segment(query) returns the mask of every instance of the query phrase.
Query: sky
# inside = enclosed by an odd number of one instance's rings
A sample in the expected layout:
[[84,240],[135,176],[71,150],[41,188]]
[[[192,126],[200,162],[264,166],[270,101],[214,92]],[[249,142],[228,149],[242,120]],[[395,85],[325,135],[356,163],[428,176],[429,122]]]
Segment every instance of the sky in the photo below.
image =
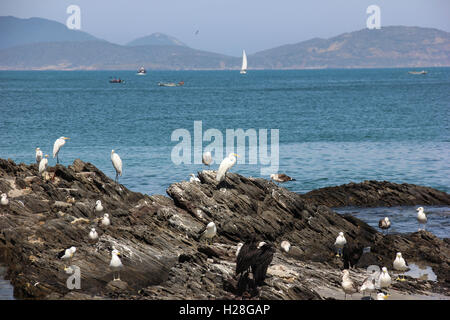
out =
[[81,10],[81,30],[113,43],[124,44],[136,38],[158,32],[173,36],[193,48],[236,56],[240,56],[244,48],[248,54],[290,43],[295,43],[317,37],[326,38],[365,28],[368,15],[365,11],[369,5],[378,5],[381,10],[381,26],[398,25],[429,27],[450,31],[450,0],[269,0],[125,0],[0,0],[0,16],[10,15],[21,18],[40,17],[65,23],[69,15],[65,11],[70,4],[78,5]]

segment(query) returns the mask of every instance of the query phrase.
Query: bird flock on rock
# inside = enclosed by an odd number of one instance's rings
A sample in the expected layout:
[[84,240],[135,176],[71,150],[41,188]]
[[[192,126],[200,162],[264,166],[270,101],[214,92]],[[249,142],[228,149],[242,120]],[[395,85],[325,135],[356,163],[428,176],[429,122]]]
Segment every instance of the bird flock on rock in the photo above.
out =
[[[238,243],[236,247],[236,264],[235,273],[238,278],[237,291],[239,295],[249,292],[255,294],[257,287],[263,285],[266,277],[268,268],[272,261],[276,250],[273,244],[262,241],[257,241],[255,237],[251,237],[247,241]],[[364,296],[367,292],[370,298],[373,293],[379,291],[376,296],[376,300],[383,300],[390,296],[382,290],[387,290],[393,282],[386,267],[382,267],[381,272],[371,274],[365,278],[359,288],[352,279],[348,269],[343,269],[341,286],[343,290],[345,299],[360,291]],[[235,153],[231,153],[222,160],[216,173],[215,180],[219,184],[224,181],[227,173],[236,163],[238,155]],[[124,267],[120,257],[120,252],[113,247],[109,266],[113,274],[113,281],[120,281],[120,272]],[[92,210],[95,218],[98,214],[102,214],[102,218],[96,218],[99,222],[101,227],[106,228],[112,224],[108,213],[102,213],[105,209],[100,199],[95,202]],[[212,220],[200,231],[198,240],[205,239],[207,243],[213,244],[213,240],[217,235],[217,226]],[[48,167],[48,156],[39,148],[35,148],[35,159],[38,166],[39,175],[44,175]],[[406,281],[404,273],[410,269],[399,251],[393,263],[393,269],[403,274],[402,278],[398,277],[396,281]],[[65,263],[64,270],[68,271],[66,264],[70,265],[77,250],[75,246],[71,247],[61,251],[57,256]],[[122,173],[122,159],[113,149],[111,155],[111,161],[116,173],[115,183],[118,183]],[[343,250],[348,243],[343,232],[339,232],[334,244],[337,250],[336,257],[343,257]],[[59,153],[69,138],[62,136],[55,141],[53,148],[53,157],[59,164]],[[284,174],[276,173],[270,175],[270,179],[278,183],[283,183],[296,180]],[[289,241],[283,240],[280,245],[280,250],[285,253],[293,254],[298,248],[291,245]],[[427,218],[422,206],[417,211],[417,221],[424,231]],[[379,228],[387,235],[391,223],[388,216],[379,221]],[[96,243],[100,237],[95,227],[91,226],[89,231],[88,238],[91,243]],[[213,160],[211,152],[205,152],[202,157],[202,163],[207,166],[211,166]],[[2,207],[8,206],[10,202],[7,194],[0,191],[0,203]],[[191,173],[190,178],[190,183],[201,183],[200,179]]]

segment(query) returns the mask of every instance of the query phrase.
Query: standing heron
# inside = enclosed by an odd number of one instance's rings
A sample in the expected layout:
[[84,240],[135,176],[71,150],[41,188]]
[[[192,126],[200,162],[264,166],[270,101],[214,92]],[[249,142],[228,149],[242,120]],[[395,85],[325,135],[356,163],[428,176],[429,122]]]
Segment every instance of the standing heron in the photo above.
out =
[[41,160],[39,164],[39,174],[43,174],[43,172],[47,169],[48,163],[48,155],[46,154]]
[[220,183],[222,181],[225,179],[225,175],[226,173],[236,162],[238,155],[234,153],[230,153],[228,156],[223,159],[220,165],[216,175],[216,181]]
[[122,176],[122,161],[118,154],[113,150],[111,152],[111,160],[116,172],[116,176],[115,180],[116,184],[118,181],[118,177],[121,176]]
[[59,163],[59,159],[58,155],[61,148],[66,142],[66,140],[70,139],[70,138],[62,136],[55,141],[53,149],[53,158],[57,157],[57,163]]
[[43,152],[39,149],[41,148],[36,148],[35,151],[36,151],[35,155],[36,163],[39,164],[43,157]]

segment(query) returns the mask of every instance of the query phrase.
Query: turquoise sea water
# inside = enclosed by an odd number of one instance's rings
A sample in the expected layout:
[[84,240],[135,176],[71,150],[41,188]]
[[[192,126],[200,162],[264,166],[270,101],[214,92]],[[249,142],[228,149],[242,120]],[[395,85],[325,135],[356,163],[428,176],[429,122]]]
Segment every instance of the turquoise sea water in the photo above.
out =
[[[450,68],[428,68],[428,75],[409,75],[407,69],[263,71],[250,71],[245,76],[236,71],[151,71],[145,76],[137,76],[135,71],[78,71],[0,72],[0,157],[28,163],[34,162],[34,148],[39,147],[46,153],[51,154],[54,140],[63,135],[71,138],[61,150],[60,158],[65,165],[71,164],[76,157],[91,162],[111,177],[115,174],[110,159],[111,149],[115,149],[124,162],[122,183],[133,190],[151,194],[164,194],[167,187],[174,182],[189,179],[189,174],[204,169],[201,164],[174,165],[171,159],[172,148],[179,142],[170,141],[172,132],[177,129],[187,129],[193,137],[194,121],[202,121],[203,134],[209,128],[218,129],[226,139],[226,129],[279,129],[279,170],[298,179],[285,187],[295,192],[305,192],[317,188],[372,179],[411,183],[429,186],[450,192]],[[261,174],[262,163],[248,165],[248,158],[245,164],[237,164],[231,171],[246,175],[268,177]],[[184,81],[186,85],[179,87],[158,87],[159,81],[166,82]],[[110,84],[108,80],[113,76],[125,79],[125,84]],[[52,158],[49,165],[56,164]],[[204,148],[210,142],[203,142]]]

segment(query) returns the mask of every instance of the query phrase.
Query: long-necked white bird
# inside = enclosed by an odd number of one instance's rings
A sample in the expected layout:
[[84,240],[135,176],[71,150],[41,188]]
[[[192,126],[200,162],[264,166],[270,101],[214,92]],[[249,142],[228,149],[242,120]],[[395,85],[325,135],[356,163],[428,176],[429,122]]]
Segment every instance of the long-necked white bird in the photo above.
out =
[[57,157],[57,163],[59,163],[59,157],[58,155],[61,148],[66,142],[66,140],[71,139],[63,136],[59,138],[55,141],[53,148],[53,158]]
[[389,288],[391,284],[391,278],[386,267],[384,267],[383,266],[382,271],[379,277],[379,282],[380,288]]
[[121,176],[122,176],[122,161],[118,154],[113,150],[111,152],[111,160],[116,172],[116,176],[115,180],[116,184],[118,181],[118,177]]
[[417,219],[419,224],[419,228],[418,231],[420,231],[420,225],[423,225],[423,229],[421,230],[425,230],[425,226],[427,222],[427,217],[424,211],[424,208],[422,207],[420,207],[416,209],[418,211],[417,215]]
[[101,221],[101,224],[106,227],[107,226],[111,225],[110,224],[109,214],[105,213]]
[[223,159],[220,165],[216,175],[216,181],[219,182],[223,181],[225,177],[226,173],[236,162],[236,157],[238,157],[238,155],[234,153],[230,153],[228,156]]
[[338,251],[336,255],[337,257],[342,256],[342,250],[347,242],[343,232],[339,232],[339,234],[335,241],[334,245],[337,249]]
[[41,160],[39,163],[39,174],[43,174],[44,171],[46,171],[48,164],[48,155],[46,154]]
[[212,157],[211,152],[208,151],[206,152],[202,155],[202,163],[205,165],[210,166],[210,165],[212,162]]
[[[109,266],[110,268],[113,272],[113,281],[120,281],[120,271],[123,267],[123,265],[119,257],[120,253],[118,250],[114,249],[113,251],[112,249],[111,255],[112,255]],[[116,279],[115,274],[117,271],[118,276]]]
[[404,273],[409,269],[404,258],[403,258],[401,253],[399,251],[396,255],[396,258],[393,263],[393,268],[398,271],[402,272],[403,276],[402,278],[398,277],[397,278],[396,280],[399,281],[406,281]]
[[9,200],[6,193],[2,193],[0,197],[1,197],[0,203],[2,204],[0,205],[7,206],[9,204]]
[[43,153],[38,146],[35,150],[35,159],[37,164],[39,164],[43,157]]
[[345,296],[345,300],[347,294],[350,294],[350,296],[358,291],[356,286],[350,277],[349,272],[350,271],[346,269],[344,270],[343,271],[343,275],[341,285],[343,289]]

